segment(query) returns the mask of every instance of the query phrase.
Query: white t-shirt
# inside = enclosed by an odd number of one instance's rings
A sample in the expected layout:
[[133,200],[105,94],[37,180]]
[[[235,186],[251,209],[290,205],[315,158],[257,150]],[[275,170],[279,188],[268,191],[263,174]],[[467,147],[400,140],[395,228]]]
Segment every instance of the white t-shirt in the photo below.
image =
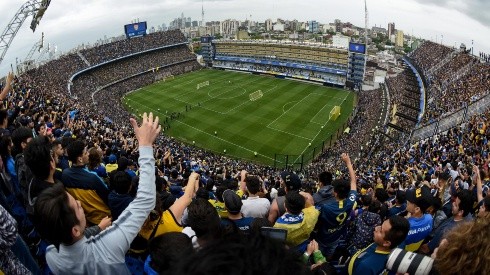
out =
[[241,211],[244,217],[263,218],[267,218],[271,204],[268,199],[264,198],[256,197],[250,197],[247,199],[242,201],[243,203],[243,207],[242,205]]

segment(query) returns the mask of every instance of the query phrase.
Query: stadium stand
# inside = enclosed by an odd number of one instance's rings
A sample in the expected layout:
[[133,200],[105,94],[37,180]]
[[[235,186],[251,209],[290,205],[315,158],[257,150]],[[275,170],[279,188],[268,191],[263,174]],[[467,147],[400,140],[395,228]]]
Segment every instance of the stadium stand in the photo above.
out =
[[270,74],[299,79],[314,81],[345,87],[348,58],[348,50],[323,45],[311,44],[279,43],[268,41],[224,41],[214,41],[216,54],[213,63],[213,67],[218,68],[237,70]]
[[[399,74],[388,79],[380,89],[359,92],[359,101],[348,131],[302,171],[277,171],[269,167],[223,156],[178,141],[163,134],[156,137],[154,150],[151,157],[152,138],[147,136],[157,133],[150,120],[140,128],[127,123],[130,116],[119,100],[126,93],[154,82],[156,74],[179,75],[200,68],[183,42],[185,38],[176,30],[129,40],[119,41],[68,54],[13,79],[13,88],[9,82],[3,87],[11,92],[3,100],[0,148],[0,235],[8,240],[0,253],[0,270],[5,274],[47,273],[50,265],[51,271],[60,271],[56,262],[65,260],[68,264],[61,266],[72,271],[83,269],[89,273],[121,270],[121,273],[147,273],[189,274],[214,270],[217,266],[231,268],[225,274],[248,268],[243,257],[252,262],[260,260],[261,265],[252,267],[258,272],[266,269],[280,275],[282,270],[293,274],[317,274],[319,269],[331,270],[334,264],[338,271],[362,275],[368,267],[377,275],[384,270],[389,251],[404,241],[412,241],[414,233],[424,231],[418,227],[420,221],[430,222],[430,227],[424,227],[426,243],[422,243],[417,253],[430,254],[440,244],[440,251],[449,257],[454,253],[454,247],[471,255],[463,265],[469,265],[472,274],[488,274],[489,256],[478,251],[488,251],[488,239],[478,234],[488,226],[490,203],[490,157],[488,147],[490,112],[488,108],[466,117],[466,123],[455,123],[456,126],[438,134],[410,143],[410,132],[417,126],[422,110],[420,104],[425,102],[415,73],[405,65]],[[52,223],[53,230],[66,229],[57,235],[47,232],[42,220],[47,212],[40,209],[51,195],[64,189],[51,186],[61,179],[54,168],[55,163],[60,170],[68,168],[68,159],[79,163],[89,162],[87,150],[95,147],[101,154],[102,163],[118,166],[116,172],[123,172],[122,180],[129,180],[138,172],[138,157],[140,159],[139,184],[125,182],[132,187],[121,188],[117,173],[110,174],[104,179],[108,189],[117,193],[125,209],[139,203],[147,208],[133,215],[123,215],[122,219],[85,228],[84,213],[68,197],[60,202],[70,228]],[[423,119],[436,120],[458,108],[453,103],[463,100],[478,102],[488,94],[489,66],[464,53],[427,41],[410,56],[427,84],[428,97],[433,99],[427,104]],[[252,204],[261,196],[279,208],[270,211],[282,211],[281,221],[290,220],[287,232],[301,232],[317,218],[317,227],[334,231],[340,235],[326,246],[324,240],[309,239],[293,251],[260,235],[262,226],[273,232],[267,216],[261,218],[244,217],[239,213],[245,198]],[[131,234],[116,238],[107,244],[119,247],[112,252],[117,256],[100,255],[90,266],[85,258],[52,258],[53,253],[69,253],[63,248],[102,242],[122,229],[116,226],[143,212],[140,220],[157,227],[142,229],[147,232],[155,230],[150,244],[141,234],[136,236],[135,225],[126,225]],[[372,243],[353,255],[346,255],[350,241],[347,228],[360,223],[367,214],[378,212],[383,226],[369,224],[366,243]],[[36,181],[40,194],[34,203],[30,197],[26,200],[20,189],[29,168],[36,178],[39,171],[48,178],[41,183]],[[72,139],[84,140],[86,146],[74,160],[71,154],[77,148],[69,146]],[[127,252],[129,245],[124,245],[134,239],[141,241],[143,253]],[[349,208],[334,215],[332,210],[362,200],[364,207]],[[445,258],[436,258],[435,270],[447,272]],[[327,201],[317,207],[320,213],[312,207],[317,201],[312,197],[312,193]],[[479,242],[464,242],[464,234],[480,237]],[[47,170],[30,165],[34,155],[44,160],[36,163]],[[216,209],[234,214],[222,220]],[[341,256],[353,256],[349,263],[338,262]],[[392,208],[403,208],[398,215],[390,216]],[[60,250],[52,245],[46,249],[47,239],[58,246],[63,243]],[[54,144],[47,147],[41,141],[45,137]],[[66,86],[73,75],[70,97]],[[103,256],[115,261],[110,264],[99,260]],[[383,254],[370,261],[364,255]],[[27,210],[32,203],[36,210],[32,216]],[[449,245],[438,237],[447,233]],[[395,127],[386,126],[383,113]],[[223,195],[228,188],[237,194]],[[27,144],[26,154],[20,150]],[[136,139],[144,146],[139,149]],[[295,233],[287,238],[294,241]],[[235,49],[227,49],[232,55]],[[402,218],[408,212],[411,217]],[[19,178],[4,175],[19,175]]]
[[489,64],[480,62],[481,60],[465,52],[459,52],[446,46],[427,41],[409,56],[413,61],[422,71],[426,82],[428,86],[427,103],[427,107],[423,119],[422,124],[434,123],[437,119],[445,116],[464,107],[469,103],[474,102],[488,93],[488,87],[489,81],[488,76]]

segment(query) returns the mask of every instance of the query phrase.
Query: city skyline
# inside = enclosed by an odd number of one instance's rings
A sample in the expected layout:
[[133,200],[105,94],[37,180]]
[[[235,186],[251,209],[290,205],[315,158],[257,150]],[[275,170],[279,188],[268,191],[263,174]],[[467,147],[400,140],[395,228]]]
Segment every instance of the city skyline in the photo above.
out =
[[[40,39],[44,31],[46,44],[56,45],[59,51],[65,52],[83,43],[93,43],[105,36],[110,37],[123,35],[123,26],[136,19],[148,22],[148,27],[156,27],[164,23],[168,26],[169,22],[183,14],[197,21],[201,20],[201,0],[182,0],[146,1],[144,5],[135,5],[133,1],[122,0],[117,2],[112,0],[100,1],[83,1],[53,0],[34,34],[29,28],[31,17],[27,18],[14,40],[0,67],[0,76],[4,76],[16,59],[23,60],[34,44]],[[394,21],[397,29],[403,30],[405,34],[440,42],[442,38],[444,44],[459,47],[460,43],[465,43],[469,48],[473,39],[476,55],[480,51],[490,52],[490,42],[486,37],[490,36],[490,17],[483,12],[490,4],[482,1],[469,1],[455,0],[451,1],[431,0],[427,1],[415,0],[398,1],[394,0],[380,0],[378,1],[368,1],[369,19],[369,28],[376,26],[387,29],[389,23]],[[234,19],[242,21],[249,19],[253,21],[262,22],[269,18],[275,21],[276,19],[306,21],[315,20],[322,24],[332,23],[336,18],[364,28],[364,0],[350,0],[341,3],[329,0],[325,1],[314,0],[304,3],[288,0],[281,1],[275,0],[264,3],[260,1],[215,0],[213,1],[204,1],[205,21],[221,21],[227,19]],[[0,22],[0,28],[2,32],[25,0],[1,1],[0,8],[3,12]]]

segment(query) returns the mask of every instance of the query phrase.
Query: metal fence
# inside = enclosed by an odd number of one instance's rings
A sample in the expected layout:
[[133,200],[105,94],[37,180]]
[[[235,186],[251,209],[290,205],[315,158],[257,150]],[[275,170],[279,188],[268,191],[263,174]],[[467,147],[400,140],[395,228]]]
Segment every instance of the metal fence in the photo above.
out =
[[411,141],[414,142],[421,140],[446,131],[458,126],[470,120],[472,116],[483,113],[490,108],[490,94],[488,94],[476,101],[454,112],[449,115],[442,118],[428,125],[422,126],[412,131]]

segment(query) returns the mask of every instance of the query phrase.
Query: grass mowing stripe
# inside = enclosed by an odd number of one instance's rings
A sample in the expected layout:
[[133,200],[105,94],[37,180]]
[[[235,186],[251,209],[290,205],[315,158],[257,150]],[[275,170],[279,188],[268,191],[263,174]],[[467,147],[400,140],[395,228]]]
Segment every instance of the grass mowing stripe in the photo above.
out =
[[[165,115],[165,111],[172,112],[179,112],[183,115],[178,119],[169,120],[170,127],[165,134],[188,143],[196,142],[196,146],[220,153],[226,148],[226,154],[270,165],[275,153],[284,154],[299,155],[311,141],[313,147],[321,144],[321,140],[317,140],[320,135],[331,135],[345,122],[350,112],[352,97],[346,99],[350,103],[342,105],[342,115],[334,122],[330,121],[320,130],[321,124],[327,120],[329,104],[338,105],[339,99],[345,98],[347,91],[323,86],[264,76],[208,69],[177,76],[171,80],[150,85],[125,97],[124,101],[126,106],[130,104],[134,113],[138,113],[161,110],[158,114]],[[261,98],[251,102],[249,94],[260,89],[263,94]],[[195,84],[210,80],[210,85],[197,90]],[[186,105],[193,108],[186,111]],[[271,130],[268,125],[275,128]],[[253,156],[256,151],[258,156]]]
[[[318,135],[319,135],[323,128],[321,128],[317,133],[312,140],[313,141],[315,140]],[[306,152],[305,151],[311,146],[309,145],[304,148],[304,150],[299,154],[302,155]],[[344,98],[341,104],[339,105],[342,105],[349,95],[349,93],[347,93]],[[323,126],[327,125],[330,120],[330,117],[325,123]],[[300,157],[299,157],[294,161],[297,162]]]

